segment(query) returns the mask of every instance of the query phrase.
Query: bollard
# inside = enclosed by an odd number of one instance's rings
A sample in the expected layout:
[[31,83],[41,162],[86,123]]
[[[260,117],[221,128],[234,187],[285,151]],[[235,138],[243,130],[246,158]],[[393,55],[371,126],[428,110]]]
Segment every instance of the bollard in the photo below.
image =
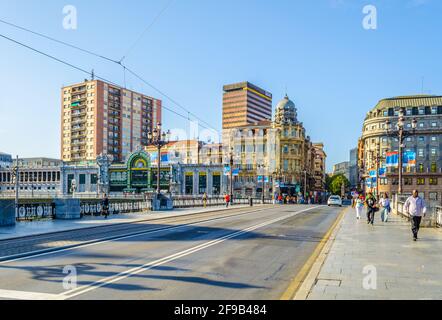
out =
[[249,197],[249,204],[251,208],[253,205],[253,198],[251,197]]

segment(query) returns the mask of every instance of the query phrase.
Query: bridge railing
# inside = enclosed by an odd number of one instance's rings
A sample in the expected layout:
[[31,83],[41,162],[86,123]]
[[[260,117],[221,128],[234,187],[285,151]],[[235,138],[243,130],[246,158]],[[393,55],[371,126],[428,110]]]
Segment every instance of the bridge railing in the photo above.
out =
[[[427,227],[437,227],[435,226],[442,227],[442,207],[430,202],[431,203],[426,203],[427,207],[427,212],[425,217],[423,217],[422,226]],[[407,198],[408,197],[404,196],[397,197],[393,199],[393,212],[409,220],[410,220],[410,215],[405,211],[404,206]]]

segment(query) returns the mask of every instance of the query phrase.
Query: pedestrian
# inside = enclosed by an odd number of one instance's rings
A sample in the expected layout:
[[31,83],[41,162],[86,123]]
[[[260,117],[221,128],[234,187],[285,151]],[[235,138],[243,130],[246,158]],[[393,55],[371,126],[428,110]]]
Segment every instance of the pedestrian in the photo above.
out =
[[231,200],[230,197],[230,195],[228,194],[226,194],[225,197],[226,208],[228,208]]
[[208,207],[207,206],[207,194],[206,191],[203,195],[202,199],[204,208]]
[[368,194],[365,202],[367,206],[367,223],[373,225],[374,225],[374,223],[375,213],[379,210],[377,206],[377,201],[376,199],[371,192]]
[[418,240],[418,234],[422,218],[426,216],[426,212],[427,210],[425,202],[419,195],[418,190],[414,190],[412,195],[406,201],[404,205],[405,213],[409,215],[411,220],[413,237],[413,240],[416,241]]
[[356,217],[358,221],[359,219],[360,221],[364,206],[364,201],[361,195],[355,199],[355,203],[354,208],[355,206],[356,216]]
[[389,214],[391,211],[391,205],[388,193],[385,193],[382,197],[379,202],[380,206],[382,206],[381,219],[384,222],[388,222]]
[[108,218],[109,212],[109,200],[106,193],[105,195],[104,193],[104,197],[102,201],[102,211],[106,219]]

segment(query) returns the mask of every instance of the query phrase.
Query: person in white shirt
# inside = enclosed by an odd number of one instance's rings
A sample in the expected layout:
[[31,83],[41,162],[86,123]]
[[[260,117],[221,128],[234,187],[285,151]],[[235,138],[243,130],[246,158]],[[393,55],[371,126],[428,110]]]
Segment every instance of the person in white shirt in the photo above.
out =
[[364,201],[361,194],[355,201],[355,205],[356,215],[357,220],[361,219],[361,215],[363,211],[364,205]]
[[389,214],[391,211],[390,201],[389,197],[387,193],[386,192],[382,198],[381,198],[379,203],[382,207],[383,209],[381,213],[381,218],[383,222],[387,222],[388,220]]
[[427,210],[425,202],[422,198],[420,198],[417,190],[413,190],[413,195],[408,198],[404,205],[405,214],[406,212],[410,216],[412,225],[413,240],[416,241],[418,240],[418,233],[420,228],[421,218],[426,216],[426,212]]

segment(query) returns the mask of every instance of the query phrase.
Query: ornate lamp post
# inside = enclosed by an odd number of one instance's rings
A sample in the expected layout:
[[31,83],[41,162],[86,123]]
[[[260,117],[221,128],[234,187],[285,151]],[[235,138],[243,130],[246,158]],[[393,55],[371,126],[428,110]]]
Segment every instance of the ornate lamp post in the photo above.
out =
[[258,165],[257,166],[258,170],[262,172],[262,202],[264,205],[265,201],[265,186],[266,188],[265,181],[265,169],[268,167],[264,164],[260,164]]
[[15,183],[15,203],[16,213],[16,217],[18,217],[19,207],[19,185],[20,181],[19,162],[19,157],[17,156],[15,164],[11,169],[12,169],[11,175],[13,179],[12,179]]
[[374,159],[375,164],[376,174],[376,197],[379,197],[379,173],[381,157],[380,152],[380,144],[378,141],[376,144],[376,150],[371,150],[369,151],[371,155],[372,163]]
[[169,143],[170,139],[170,130],[166,132],[162,132],[161,129],[161,123],[158,123],[156,127],[152,130],[154,131],[148,133],[148,136],[149,144],[156,146],[158,151],[158,162],[157,183],[157,195],[160,195],[161,191],[160,181],[161,165],[161,151],[162,147],[163,147]]
[[234,181],[233,174],[234,156],[234,150],[233,146],[232,146],[229,153],[230,174],[230,200],[233,205],[233,198],[234,194],[233,189],[233,179]]
[[411,124],[411,130],[404,130],[405,121],[405,117],[402,108],[399,113],[399,118],[395,129],[393,129],[391,121],[387,119],[386,123],[387,135],[397,138],[399,142],[399,160],[398,158],[399,166],[399,173],[398,194],[402,194],[402,188],[403,154],[404,142],[406,138],[415,134],[417,126],[417,121],[414,117]]

